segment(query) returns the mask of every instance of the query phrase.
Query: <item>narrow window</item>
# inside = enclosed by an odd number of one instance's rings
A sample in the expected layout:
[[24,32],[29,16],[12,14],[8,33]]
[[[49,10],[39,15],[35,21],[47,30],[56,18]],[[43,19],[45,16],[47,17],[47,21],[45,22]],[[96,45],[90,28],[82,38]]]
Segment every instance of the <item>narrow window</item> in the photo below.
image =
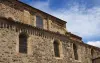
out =
[[27,35],[22,33],[19,35],[19,53],[27,53]]
[[79,60],[78,59],[77,47],[74,43],[73,45],[74,55],[75,60]]
[[91,57],[93,57],[94,50],[92,48],[91,51]]
[[36,27],[43,28],[43,20],[40,16],[36,16]]
[[55,57],[60,57],[60,55],[59,44],[57,41],[54,41],[54,49]]

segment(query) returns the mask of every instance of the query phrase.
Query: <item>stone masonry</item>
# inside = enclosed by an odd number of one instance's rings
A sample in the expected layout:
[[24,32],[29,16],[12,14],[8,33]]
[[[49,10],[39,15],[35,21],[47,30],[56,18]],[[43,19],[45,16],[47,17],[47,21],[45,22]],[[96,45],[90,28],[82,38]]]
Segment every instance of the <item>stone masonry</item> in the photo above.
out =
[[[92,63],[92,61],[96,58],[100,57],[100,48],[99,48],[85,44],[82,40],[82,38],[67,31],[66,28],[66,22],[60,19],[50,15],[44,12],[34,8],[28,5],[17,0],[0,0],[0,63]],[[19,36],[22,32],[27,34],[28,38],[27,39],[27,53],[20,53],[19,50]],[[40,28],[36,27],[36,16],[40,16],[43,20],[43,28]],[[57,40],[59,43],[59,52],[60,56],[58,57],[55,56],[54,45],[53,45],[55,40]],[[77,51],[77,58],[79,59],[75,59],[76,54],[75,56],[76,49]],[[73,45],[73,44],[76,45],[77,49],[74,48]]]

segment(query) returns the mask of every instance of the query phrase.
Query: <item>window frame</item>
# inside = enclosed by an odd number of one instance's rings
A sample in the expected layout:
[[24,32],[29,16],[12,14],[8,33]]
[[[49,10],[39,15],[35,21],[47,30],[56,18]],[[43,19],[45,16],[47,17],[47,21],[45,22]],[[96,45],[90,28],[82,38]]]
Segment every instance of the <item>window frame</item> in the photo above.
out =
[[[58,50],[59,51],[59,56],[56,56],[56,54],[55,54],[55,50],[54,50],[54,57],[55,59],[63,59],[63,48],[62,48],[62,44],[60,40],[55,40],[53,41],[53,47],[56,47],[54,46],[54,42],[57,42],[58,43],[58,48],[59,50]],[[54,48],[53,49],[54,49]]]
[[60,47],[59,49],[60,44],[56,41],[55,40],[53,44],[54,46],[54,51],[55,57],[60,57]]
[[43,28],[44,24],[43,26],[43,22],[44,22],[42,17],[38,15],[36,15],[36,27],[41,28]]
[[[18,47],[19,47],[19,53],[24,53],[24,54],[27,54],[28,53],[28,35],[26,33],[23,33],[23,32],[19,34],[19,46]],[[25,38],[25,42],[21,43],[21,41],[24,41]],[[24,49],[25,51],[22,51]],[[23,36],[22,38],[21,36]],[[21,37],[21,38],[20,37]]]
[[79,60],[78,53],[78,49],[76,44],[73,44],[73,46],[74,58],[75,60]]

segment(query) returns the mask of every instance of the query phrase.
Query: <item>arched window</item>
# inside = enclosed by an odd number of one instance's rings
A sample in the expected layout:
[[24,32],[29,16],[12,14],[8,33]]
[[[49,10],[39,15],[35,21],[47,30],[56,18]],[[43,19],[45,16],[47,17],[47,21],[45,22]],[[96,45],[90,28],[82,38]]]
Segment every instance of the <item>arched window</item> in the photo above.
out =
[[40,16],[36,16],[36,27],[43,28],[43,20]]
[[28,38],[26,34],[25,33],[21,33],[19,36],[19,53],[27,53],[27,38]]
[[74,43],[73,46],[74,56],[75,60],[78,60],[78,56],[77,47]]
[[60,57],[60,49],[59,51],[60,48],[59,47],[60,43],[59,45],[58,41],[54,41],[53,45],[54,43],[54,49],[55,57]]

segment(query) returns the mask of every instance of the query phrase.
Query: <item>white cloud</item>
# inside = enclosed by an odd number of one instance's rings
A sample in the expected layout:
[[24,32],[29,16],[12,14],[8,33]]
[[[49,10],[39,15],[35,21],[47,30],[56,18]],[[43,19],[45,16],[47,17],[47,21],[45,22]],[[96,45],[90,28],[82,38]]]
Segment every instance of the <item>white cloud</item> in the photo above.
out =
[[95,8],[87,10],[87,12],[85,9],[86,12],[83,11],[85,10],[80,10],[76,7],[75,9],[75,7],[69,10],[65,10],[65,12],[61,13],[63,12],[59,13],[60,12],[56,13],[55,12],[55,16],[56,16],[67,21],[68,22],[67,25],[68,30],[80,36],[84,37],[88,38],[86,37],[96,36],[100,34],[100,29],[99,31],[100,23],[100,8]]
[[87,43],[87,44],[92,45],[98,47],[100,47],[100,41],[90,41],[88,42]]
[[85,39],[91,37],[95,37],[93,36],[97,37],[95,36],[100,36],[100,28],[99,30],[100,24],[100,8],[99,7],[95,7],[90,9],[85,9],[85,8],[83,5],[82,8],[79,8],[79,6],[77,4],[73,6],[72,5],[70,9],[68,9],[64,8],[59,10],[54,10],[50,9],[49,5],[49,1],[45,1],[47,2],[35,2],[35,4],[31,3],[29,4],[31,5],[46,12],[62,19],[68,22],[67,25],[67,27],[68,31],[69,31],[82,37]]

